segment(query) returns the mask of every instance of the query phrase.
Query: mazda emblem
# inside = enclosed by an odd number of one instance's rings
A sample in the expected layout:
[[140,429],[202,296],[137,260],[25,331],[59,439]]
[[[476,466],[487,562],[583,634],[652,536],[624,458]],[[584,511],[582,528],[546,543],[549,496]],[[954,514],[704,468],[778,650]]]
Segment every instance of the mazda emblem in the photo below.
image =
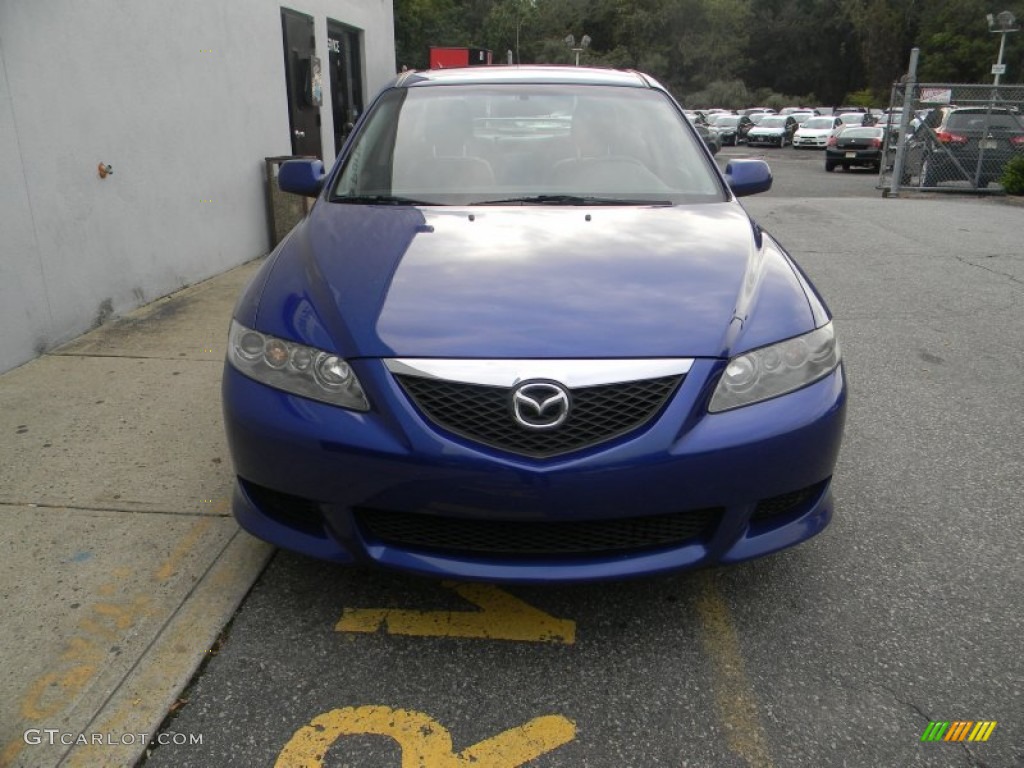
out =
[[513,415],[516,422],[524,428],[538,430],[552,429],[564,423],[570,413],[570,399],[568,391],[558,383],[550,381],[538,381],[534,380],[521,383],[513,389],[511,402]]

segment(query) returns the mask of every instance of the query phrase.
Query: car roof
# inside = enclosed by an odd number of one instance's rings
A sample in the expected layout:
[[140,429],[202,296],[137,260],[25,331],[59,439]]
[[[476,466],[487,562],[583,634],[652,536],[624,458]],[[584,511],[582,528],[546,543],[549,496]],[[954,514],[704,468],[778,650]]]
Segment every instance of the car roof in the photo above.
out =
[[394,82],[394,87],[423,87],[435,85],[491,84],[564,84],[603,85],[664,89],[650,77],[635,71],[584,67],[552,66],[476,66],[460,68],[409,71],[401,74]]

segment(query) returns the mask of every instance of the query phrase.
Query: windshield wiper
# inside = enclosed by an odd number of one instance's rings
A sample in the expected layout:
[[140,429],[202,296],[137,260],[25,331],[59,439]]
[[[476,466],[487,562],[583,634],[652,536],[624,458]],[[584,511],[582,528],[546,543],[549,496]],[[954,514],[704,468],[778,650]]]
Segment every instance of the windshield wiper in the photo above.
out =
[[653,200],[633,198],[612,198],[596,196],[585,196],[561,194],[559,195],[538,195],[489,200],[476,201],[470,204],[478,206],[495,205],[511,205],[515,204],[528,205],[623,205],[646,206],[668,206],[672,205],[671,201],[663,200]]
[[437,205],[437,203],[404,197],[388,195],[364,195],[362,196],[334,196],[330,198],[330,202],[349,204],[368,204],[391,205]]

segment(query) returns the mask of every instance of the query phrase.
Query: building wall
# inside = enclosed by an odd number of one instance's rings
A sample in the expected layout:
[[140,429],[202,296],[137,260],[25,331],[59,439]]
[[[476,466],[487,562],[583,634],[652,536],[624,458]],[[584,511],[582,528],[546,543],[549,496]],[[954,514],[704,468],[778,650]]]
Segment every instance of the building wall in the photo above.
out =
[[[10,369],[119,313],[267,253],[269,243],[263,175],[264,157],[291,154],[279,1],[261,0],[0,0],[0,251],[0,371]],[[368,99],[395,73],[392,0],[298,0],[287,7],[315,17],[316,53],[327,67],[327,17],[363,30],[364,93]],[[325,163],[333,159],[332,118],[329,89],[325,83],[321,130]],[[113,174],[101,180],[96,168],[101,161],[113,167]]]

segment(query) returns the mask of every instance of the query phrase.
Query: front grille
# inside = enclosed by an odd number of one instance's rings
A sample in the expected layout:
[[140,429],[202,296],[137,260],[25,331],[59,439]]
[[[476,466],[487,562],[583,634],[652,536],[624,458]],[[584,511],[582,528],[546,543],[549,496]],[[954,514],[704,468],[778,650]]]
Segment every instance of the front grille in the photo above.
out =
[[608,555],[639,550],[675,547],[696,539],[710,537],[722,515],[722,509],[712,508],[664,515],[591,521],[504,521],[441,517],[436,515],[367,509],[355,509],[355,517],[365,535],[384,544],[406,549],[505,557]]
[[751,522],[762,521],[784,515],[800,507],[806,502],[817,495],[825,483],[816,483],[816,484],[794,491],[782,494],[759,501],[751,518]]
[[407,394],[429,420],[443,429],[460,436],[510,453],[537,458],[546,458],[578,450],[604,442],[633,431],[648,423],[668,400],[683,377],[679,375],[636,381],[577,388],[571,391],[572,406],[567,420],[557,427],[546,430],[531,430],[518,424],[512,416],[510,388],[481,385],[406,375],[395,376]]

